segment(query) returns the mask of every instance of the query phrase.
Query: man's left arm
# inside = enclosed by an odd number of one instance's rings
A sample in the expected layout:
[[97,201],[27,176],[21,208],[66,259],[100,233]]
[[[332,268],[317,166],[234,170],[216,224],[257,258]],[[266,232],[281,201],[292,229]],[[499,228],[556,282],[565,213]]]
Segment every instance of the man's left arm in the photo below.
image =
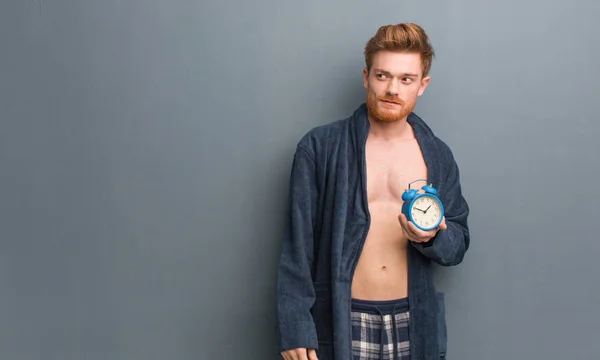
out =
[[451,152],[447,149],[448,153],[446,162],[442,165],[442,169],[446,172],[445,183],[438,195],[444,206],[445,220],[444,218],[445,225],[433,232],[419,232],[417,228],[412,224],[408,224],[405,218],[400,219],[400,221],[410,234],[412,229],[414,235],[409,237],[413,246],[423,254],[437,263],[444,266],[452,266],[461,263],[470,244],[470,234],[467,220],[469,213],[469,207],[462,193],[460,181],[460,174],[458,166]]

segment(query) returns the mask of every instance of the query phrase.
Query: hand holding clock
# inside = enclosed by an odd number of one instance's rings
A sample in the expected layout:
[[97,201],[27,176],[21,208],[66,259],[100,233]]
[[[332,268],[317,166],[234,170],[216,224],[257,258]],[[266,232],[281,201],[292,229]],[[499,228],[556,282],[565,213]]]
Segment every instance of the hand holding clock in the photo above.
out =
[[[414,182],[422,180],[416,180],[409,184],[408,189],[403,193],[402,197],[403,203],[401,211],[398,217],[403,233],[409,240],[420,243],[427,242],[433,238],[439,230],[444,230],[448,227],[445,222],[443,202],[437,197],[437,190],[430,185],[426,185],[421,188],[425,193],[419,194],[416,189],[411,189],[410,186]],[[427,209],[423,210],[424,206]]]
[[441,222],[438,227],[432,230],[426,231],[421,230],[416,227],[412,222],[408,221],[405,215],[401,213],[398,217],[402,230],[403,234],[411,241],[419,243],[424,243],[429,241],[433,237],[434,237],[439,230],[444,230],[448,227],[445,222],[445,217],[443,217]]

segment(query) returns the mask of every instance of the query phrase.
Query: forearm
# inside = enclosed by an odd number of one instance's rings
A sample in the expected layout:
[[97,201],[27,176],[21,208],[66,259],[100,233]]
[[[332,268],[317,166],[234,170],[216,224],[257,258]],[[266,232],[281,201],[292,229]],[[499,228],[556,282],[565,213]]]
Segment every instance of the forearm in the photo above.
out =
[[446,221],[447,229],[438,231],[436,235],[427,243],[412,243],[421,253],[440,265],[447,266],[457,265],[462,262],[468,248],[469,240],[469,233],[467,228],[460,224],[452,221]]
[[470,244],[470,234],[467,220],[470,211],[469,206],[462,193],[460,181],[460,172],[450,150],[446,148],[446,157],[442,164],[441,168],[445,169],[446,176],[440,190],[439,195],[445,209],[445,216],[446,229],[438,231],[428,242],[422,243],[412,243],[421,253],[437,263],[444,266],[451,266],[461,263]]

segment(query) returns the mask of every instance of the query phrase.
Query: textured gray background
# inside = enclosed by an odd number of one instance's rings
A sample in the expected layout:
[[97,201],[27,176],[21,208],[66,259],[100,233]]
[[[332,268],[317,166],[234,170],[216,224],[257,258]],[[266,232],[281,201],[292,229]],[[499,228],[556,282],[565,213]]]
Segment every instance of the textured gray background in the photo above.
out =
[[600,13],[598,1],[518,1],[486,2],[466,0],[447,2],[387,1],[280,1],[104,0],[2,0],[0,14],[0,358],[15,360],[276,359],[274,333],[274,281],[291,158],[296,141],[310,128],[349,115],[364,98],[361,78],[363,45],[381,24],[416,21],[429,32],[438,55],[433,64],[432,81],[417,107],[417,111],[453,149],[460,166],[465,195],[471,206],[472,247],[462,265],[437,272],[436,280],[448,299],[449,359],[596,359],[598,355],[600,289],[596,286],[600,248],[597,235],[600,169],[597,144],[600,47],[599,27],[593,25]]

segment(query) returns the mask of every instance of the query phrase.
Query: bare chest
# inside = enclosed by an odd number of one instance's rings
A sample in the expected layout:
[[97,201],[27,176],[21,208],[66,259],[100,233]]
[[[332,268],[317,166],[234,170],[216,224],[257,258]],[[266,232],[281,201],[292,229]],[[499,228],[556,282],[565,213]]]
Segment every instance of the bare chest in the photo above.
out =
[[416,140],[411,140],[392,145],[367,141],[366,154],[367,176],[367,190],[369,203],[373,203],[381,201],[397,203],[402,203],[401,197],[403,192],[408,188],[408,184],[413,181],[427,178],[427,168],[419,146]]

